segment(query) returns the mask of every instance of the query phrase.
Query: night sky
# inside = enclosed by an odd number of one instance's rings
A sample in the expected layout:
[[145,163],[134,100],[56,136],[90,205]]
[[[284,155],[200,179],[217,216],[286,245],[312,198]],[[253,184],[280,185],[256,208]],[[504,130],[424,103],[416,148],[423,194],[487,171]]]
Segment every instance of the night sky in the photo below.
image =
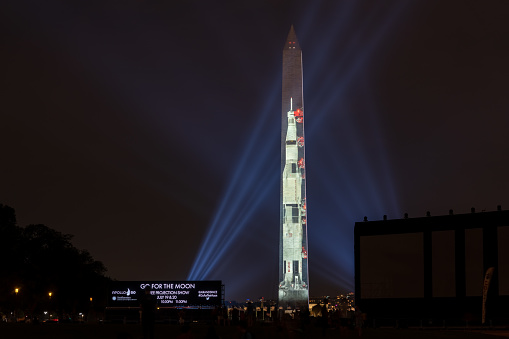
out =
[[13,0],[0,4],[1,45],[0,202],[15,208],[19,226],[42,223],[61,232],[74,235],[73,243],[107,265],[109,277],[120,280],[175,280],[198,279],[223,280],[227,299],[242,301],[248,298],[276,298],[278,277],[281,80],[282,50],[292,22],[303,51],[310,284],[310,295],[333,295],[354,290],[353,224],[366,216],[371,220],[402,218],[405,211],[412,217],[447,214],[450,208],[456,213],[509,208],[509,34],[509,1],[290,1],[286,0],[236,1],[35,1]]

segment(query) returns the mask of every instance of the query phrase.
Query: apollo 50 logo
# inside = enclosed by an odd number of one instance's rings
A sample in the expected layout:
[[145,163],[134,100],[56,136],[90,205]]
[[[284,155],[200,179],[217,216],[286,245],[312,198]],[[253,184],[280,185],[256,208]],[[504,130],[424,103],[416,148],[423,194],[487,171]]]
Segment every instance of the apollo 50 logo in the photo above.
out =
[[131,291],[128,287],[127,291],[123,290],[124,291],[113,291],[110,293],[114,296],[112,296],[112,300],[132,300],[134,299],[130,296],[134,296],[136,293],[136,291]]

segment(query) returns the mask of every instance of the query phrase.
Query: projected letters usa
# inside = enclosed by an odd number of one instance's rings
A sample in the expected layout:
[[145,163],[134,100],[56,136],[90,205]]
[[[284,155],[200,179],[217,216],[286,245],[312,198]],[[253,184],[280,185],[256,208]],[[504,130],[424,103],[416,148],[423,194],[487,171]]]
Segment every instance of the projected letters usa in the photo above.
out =
[[280,249],[279,260],[280,272],[278,297],[280,306],[284,308],[294,308],[306,309],[309,303],[307,243],[306,206],[304,120],[302,68],[302,53],[292,25],[283,52],[282,123],[281,158],[280,209]]

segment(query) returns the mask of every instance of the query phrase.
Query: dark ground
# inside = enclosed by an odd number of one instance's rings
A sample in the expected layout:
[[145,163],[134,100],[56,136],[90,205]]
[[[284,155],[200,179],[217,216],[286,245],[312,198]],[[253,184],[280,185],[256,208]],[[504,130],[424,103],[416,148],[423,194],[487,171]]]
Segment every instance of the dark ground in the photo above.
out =
[[[0,339],[19,338],[34,338],[61,339],[65,338],[80,339],[84,338],[105,339],[127,338],[142,339],[141,326],[136,324],[41,324],[39,325],[2,323],[0,327]],[[391,329],[365,329],[361,338],[390,339],[416,338],[421,339],[454,339],[458,338],[477,339],[492,339],[501,338],[478,331],[465,331],[464,329],[450,330]],[[253,339],[268,338],[297,338],[358,338],[357,332],[350,330],[341,331],[336,329],[328,329],[324,335],[321,328],[311,326],[303,332],[298,330],[292,330],[290,325],[284,328],[271,325],[264,325],[258,324],[250,329],[254,335]],[[164,324],[157,324],[155,339],[166,339],[177,338],[181,332],[181,326]],[[221,339],[241,339],[241,333],[237,327],[219,327],[214,328]],[[208,326],[201,324],[191,324],[192,339],[206,338]],[[499,335],[509,333],[500,331],[492,331]]]

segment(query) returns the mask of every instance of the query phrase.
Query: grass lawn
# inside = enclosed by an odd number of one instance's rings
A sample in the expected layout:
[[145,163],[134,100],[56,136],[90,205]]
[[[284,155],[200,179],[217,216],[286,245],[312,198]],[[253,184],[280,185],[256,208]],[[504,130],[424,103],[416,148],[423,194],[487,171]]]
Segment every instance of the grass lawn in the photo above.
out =
[[[43,324],[35,325],[2,323],[0,327],[0,339],[7,339],[13,338],[76,339],[92,338],[97,339],[125,339],[129,338],[136,339],[142,339],[141,326],[136,324]],[[491,339],[504,338],[483,333],[479,331],[451,330],[389,329],[365,329],[361,338],[386,339],[458,339],[462,338],[471,339]],[[356,331],[349,330],[341,331],[334,329],[327,329],[324,334],[321,328],[310,326],[304,331],[269,325],[256,325],[250,329],[255,339],[266,338],[289,338],[316,338],[321,339],[338,338],[359,338]],[[157,324],[155,330],[155,339],[166,339],[177,338],[181,332],[181,327],[177,325]],[[241,339],[241,333],[237,327],[219,327],[215,326],[215,330],[221,339]],[[192,338],[198,339],[205,338],[209,327],[202,324],[190,324]]]

